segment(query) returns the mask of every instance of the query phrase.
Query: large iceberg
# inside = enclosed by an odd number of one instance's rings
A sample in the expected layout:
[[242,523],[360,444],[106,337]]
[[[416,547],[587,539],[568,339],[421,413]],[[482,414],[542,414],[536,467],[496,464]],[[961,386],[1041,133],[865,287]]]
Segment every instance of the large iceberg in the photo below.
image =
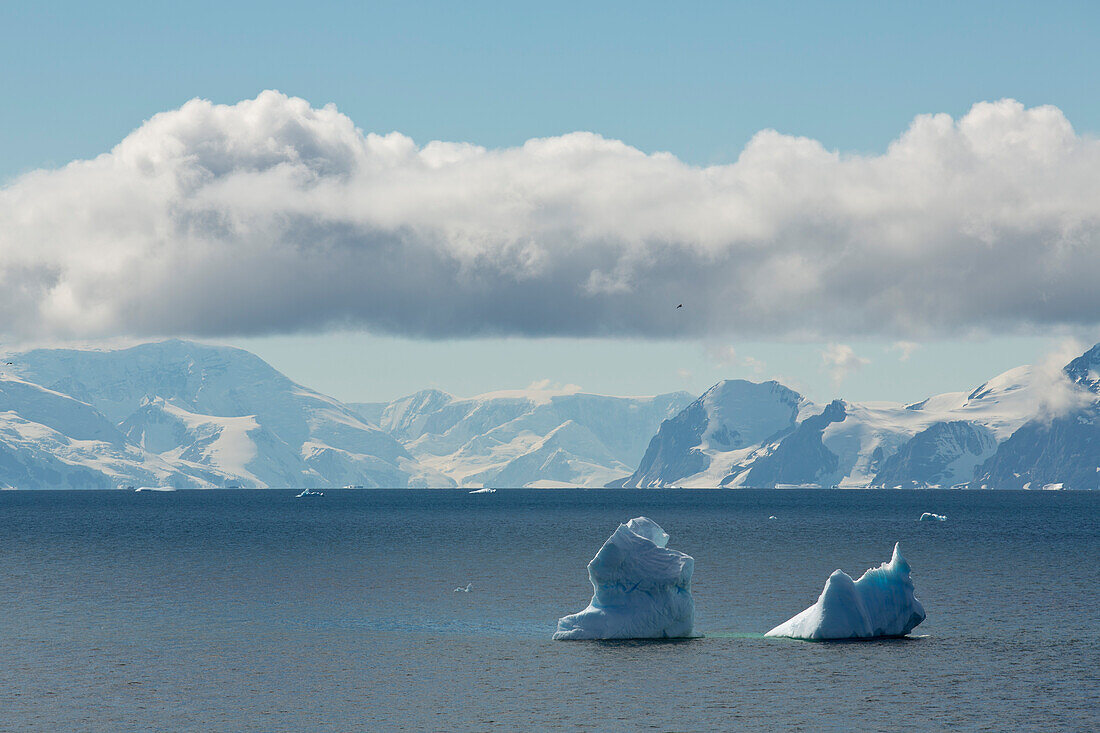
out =
[[620,639],[693,637],[694,605],[690,584],[694,563],[693,557],[666,547],[669,536],[658,524],[644,516],[620,525],[587,565],[594,593],[589,606],[582,611],[559,619],[554,639]]
[[910,566],[900,553],[899,546],[895,544],[891,561],[867,571],[856,581],[841,570],[834,571],[827,581],[817,602],[791,619],[767,632],[766,636],[814,640],[862,639],[904,636],[925,619],[924,606],[914,597],[914,587],[910,577]]

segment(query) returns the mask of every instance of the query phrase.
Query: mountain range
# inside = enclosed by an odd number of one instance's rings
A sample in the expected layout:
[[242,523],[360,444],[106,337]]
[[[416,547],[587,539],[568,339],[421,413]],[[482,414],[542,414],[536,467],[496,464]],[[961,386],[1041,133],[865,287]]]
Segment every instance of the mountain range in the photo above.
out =
[[0,486],[21,488],[208,487],[606,487],[930,487],[1095,489],[1100,481],[1100,344],[1075,359],[1054,376],[1028,366],[1010,370],[969,391],[937,395],[913,404],[832,402],[820,406],[778,382],[721,381],[697,398],[683,391],[648,397],[615,397],[537,386],[464,398],[429,389],[386,403],[344,403],[293,382],[255,355],[240,349],[173,340],[114,350],[38,349],[8,356],[0,374]]

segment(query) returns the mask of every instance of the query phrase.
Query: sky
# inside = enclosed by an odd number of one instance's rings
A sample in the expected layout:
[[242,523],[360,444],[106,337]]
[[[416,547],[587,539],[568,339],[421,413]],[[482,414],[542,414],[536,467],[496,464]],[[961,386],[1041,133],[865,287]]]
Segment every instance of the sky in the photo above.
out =
[[0,286],[6,344],[187,335],[248,347],[300,382],[350,401],[386,400],[430,385],[462,396],[546,380],[606,393],[700,392],[720,378],[779,379],[813,398],[914,401],[933,393],[971,388],[1005,369],[1100,339],[1100,301],[1091,293],[1100,271],[1098,36],[1100,9],[1093,3],[691,3],[462,3],[40,3],[0,7]]

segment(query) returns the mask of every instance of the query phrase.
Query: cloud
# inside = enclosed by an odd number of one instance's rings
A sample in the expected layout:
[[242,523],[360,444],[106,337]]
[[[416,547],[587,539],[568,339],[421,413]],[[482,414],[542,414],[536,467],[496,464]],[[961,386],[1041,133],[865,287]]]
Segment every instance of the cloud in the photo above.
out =
[[832,343],[820,352],[825,369],[830,375],[834,382],[838,384],[851,374],[857,371],[869,363],[869,359],[856,355],[853,349],[848,345]]
[[706,351],[711,360],[721,366],[727,367],[739,365],[740,360],[734,347],[729,345],[723,345],[711,344],[706,347]]
[[526,391],[536,392],[573,393],[579,392],[583,389],[578,385],[571,383],[563,384],[559,382],[555,382],[547,378],[531,382],[526,388]]
[[1047,422],[1066,415],[1095,403],[1095,395],[1073,383],[1065,372],[1066,365],[1087,350],[1088,346],[1075,339],[1066,338],[1050,351],[1032,368],[1031,393],[1034,397],[1035,403],[1031,410],[1039,420]]
[[750,369],[758,375],[763,373],[766,368],[766,363],[751,356],[747,356],[742,359],[742,365]]
[[750,356],[740,356],[732,345],[712,344],[706,345],[705,351],[712,361],[722,367],[742,367],[750,369],[757,374],[761,374],[766,366],[765,362]]
[[1027,108],[1011,100],[977,104],[958,121],[942,114],[918,116],[881,156],[837,154],[813,140],[766,130],[755,135],[733,164],[696,168],[666,153],[647,153],[584,131],[493,151],[465,143],[430,142],[420,147],[402,134],[364,133],[332,106],[314,109],[305,101],[271,91],[229,107],[197,99],[148,120],[108,153],[58,169],[27,173],[0,191],[0,331],[19,339],[166,335],[237,336],[340,327],[431,338],[507,335],[815,338],[823,340],[875,335],[914,340],[976,330],[1012,331],[1100,323],[1100,175],[1100,141],[1078,135],[1055,107]]
[[910,341],[896,341],[891,345],[890,349],[899,352],[898,360],[904,362],[908,360],[913,352],[920,348],[920,344]]

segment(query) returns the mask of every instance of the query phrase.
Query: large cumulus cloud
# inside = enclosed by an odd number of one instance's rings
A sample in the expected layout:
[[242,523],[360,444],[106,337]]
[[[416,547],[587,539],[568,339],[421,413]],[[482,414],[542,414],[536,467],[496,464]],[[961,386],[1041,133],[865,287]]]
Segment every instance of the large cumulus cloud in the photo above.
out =
[[0,190],[0,309],[4,331],[13,336],[244,335],[338,326],[429,337],[488,335],[814,336],[876,335],[914,339],[974,329],[1009,330],[1100,322],[1100,142],[1077,134],[1059,110],[1004,101],[977,104],[959,121],[943,114],[918,116],[883,155],[839,155],[813,140],[762,130],[731,165],[697,167],[586,132],[529,141],[521,147],[493,150],[462,143],[432,142],[420,147],[402,134],[365,134],[332,106],[314,110],[303,100],[268,92],[230,107],[197,100],[148,120],[109,153],[59,169],[31,172]]

